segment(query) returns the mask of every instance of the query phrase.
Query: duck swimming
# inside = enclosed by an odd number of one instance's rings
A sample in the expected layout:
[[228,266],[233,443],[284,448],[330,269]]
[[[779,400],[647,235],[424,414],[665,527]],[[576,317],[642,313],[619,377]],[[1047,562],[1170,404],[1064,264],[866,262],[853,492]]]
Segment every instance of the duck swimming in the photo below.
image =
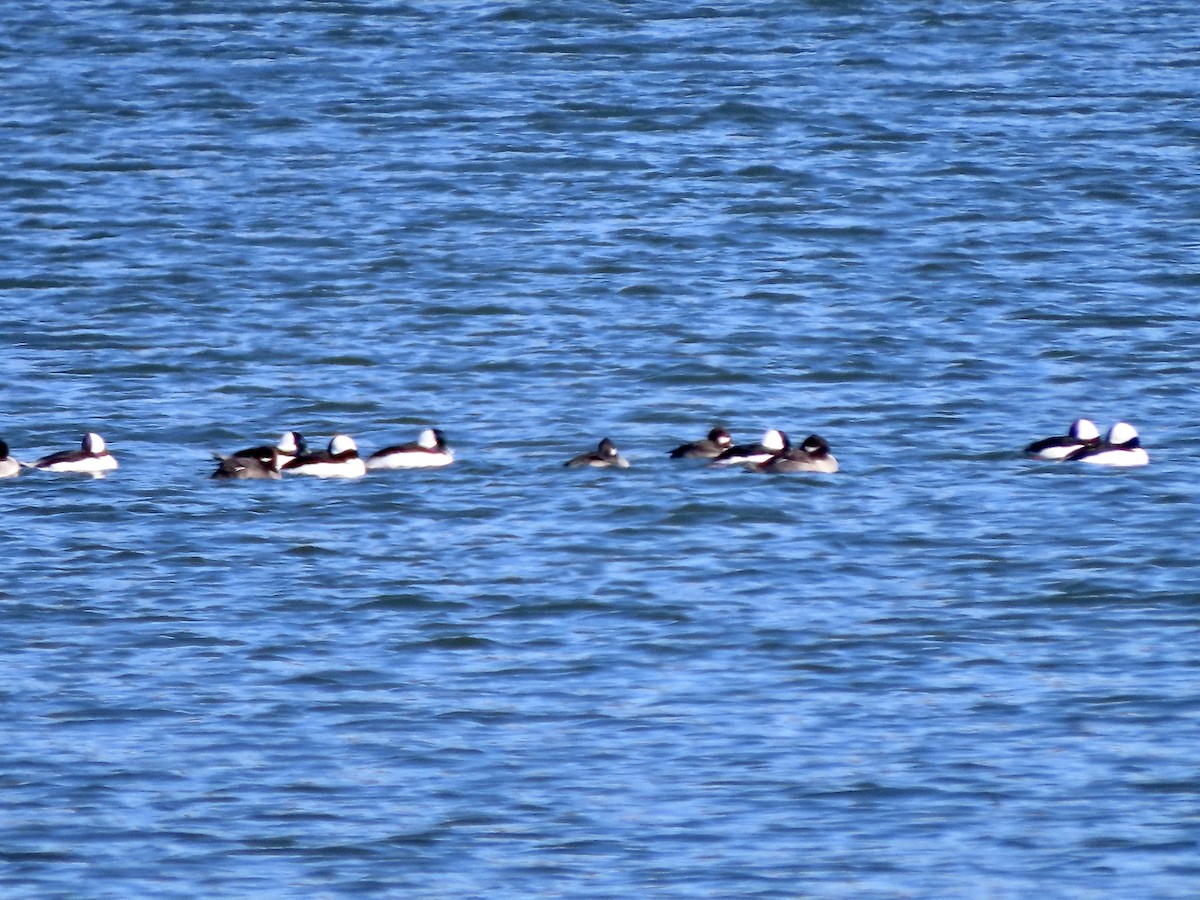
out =
[[1097,447],[1101,444],[1099,430],[1091,420],[1081,418],[1072,422],[1066,435],[1048,437],[1029,444],[1024,451],[1028,456],[1049,460],[1062,460],[1078,450]]
[[1141,447],[1139,435],[1133,426],[1124,422],[1117,422],[1110,428],[1103,443],[1096,446],[1084,447],[1076,450],[1065,458],[1070,461],[1080,461],[1092,464],[1119,467],[1132,467],[1148,465],[1149,459],[1147,451]]
[[357,445],[349,435],[337,434],[330,440],[327,451],[316,451],[298,456],[282,466],[282,472],[289,474],[301,474],[324,478],[332,477],[355,478],[365,475],[366,469],[363,460],[359,457]]
[[837,460],[831,453],[828,443],[820,435],[813,434],[806,438],[800,446],[782,451],[766,461],[755,466],[758,471],[776,473],[816,472],[821,473],[835,473],[840,469]]
[[[210,477],[217,479],[266,479],[277,480],[281,478],[279,463],[281,454],[274,448],[264,448],[273,452],[265,460],[262,456],[236,454],[229,456],[214,455],[220,464]],[[251,448],[257,450],[263,448]]]
[[39,459],[32,464],[32,468],[55,472],[68,472],[98,475],[118,468],[117,460],[110,454],[103,439],[100,435],[90,432],[83,436],[80,449],[61,451]]
[[606,437],[599,442],[597,450],[579,455],[564,463],[564,467],[602,467],[629,468],[629,462],[621,456],[616,447],[610,439]]
[[755,444],[732,446],[718,454],[713,460],[713,465],[753,464],[762,463],[789,449],[790,443],[786,434],[776,429],[771,429],[765,432],[759,443]]
[[424,429],[416,441],[384,448],[368,457],[365,464],[368,470],[440,467],[451,464],[454,460],[454,453],[448,446],[444,433],[437,429]]
[[281,468],[293,459],[308,452],[305,438],[299,432],[289,431],[282,434],[278,442],[273,446],[262,445],[239,450],[225,458],[256,458],[262,461],[274,460],[277,468]]
[[669,453],[671,458],[704,458],[711,459],[716,457],[734,444],[729,431],[722,427],[715,427],[709,431],[706,438],[677,447]]

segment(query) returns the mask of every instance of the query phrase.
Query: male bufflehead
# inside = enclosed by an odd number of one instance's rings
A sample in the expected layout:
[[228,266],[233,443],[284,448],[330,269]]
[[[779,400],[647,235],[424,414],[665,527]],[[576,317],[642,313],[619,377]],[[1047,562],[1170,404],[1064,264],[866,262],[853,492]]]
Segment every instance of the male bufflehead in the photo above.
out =
[[256,451],[265,450],[270,451],[266,456],[236,454],[229,456],[213,455],[219,462],[218,468],[214,471],[211,477],[215,479],[281,479],[279,461],[281,454],[275,447],[251,448]]
[[629,468],[629,462],[621,456],[613,442],[608,438],[604,438],[599,442],[597,450],[579,455],[564,463],[564,467],[606,467]]
[[275,446],[256,446],[237,451],[226,458],[240,458],[251,457],[256,458],[265,463],[273,460],[278,468],[282,468],[285,464],[307,452],[307,446],[304,437],[296,431],[290,431],[282,434],[279,440]]
[[1150,461],[1147,452],[1141,447],[1139,435],[1133,426],[1124,422],[1117,422],[1110,428],[1103,443],[1099,446],[1080,448],[1069,455],[1066,459],[1100,465],[1123,467],[1144,466]]
[[765,432],[760,442],[755,444],[731,446],[713,459],[713,465],[750,464],[762,463],[790,448],[790,443],[786,434],[776,429],[771,429]]
[[770,459],[755,466],[758,471],[777,473],[812,472],[827,473],[836,473],[839,469],[837,459],[831,454],[829,444],[819,435],[809,435],[798,448],[791,448],[775,455]]
[[1100,433],[1095,424],[1087,419],[1076,419],[1071,425],[1067,435],[1052,436],[1033,442],[1024,449],[1026,454],[1037,458],[1049,460],[1063,460],[1078,450],[1100,447]]
[[104,441],[98,434],[89,432],[83,436],[80,450],[61,451],[39,459],[32,464],[33,468],[56,472],[73,472],[97,475],[118,468],[117,460],[108,452]]
[[9,455],[10,451],[6,442],[0,439],[0,478],[13,477],[18,475],[20,471],[20,464]]
[[732,438],[728,430],[722,427],[713,427],[705,439],[682,445],[672,450],[669,454],[671,458],[714,458],[733,445]]
[[448,465],[454,461],[453,451],[448,447],[444,433],[437,429],[424,429],[416,441],[388,447],[378,451],[367,458],[365,465],[368,470],[440,467]]
[[327,451],[317,451],[298,456],[283,466],[282,471],[286,473],[312,475],[318,477],[340,477],[353,478],[365,475],[365,465],[359,457],[356,443],[352,438],[344,434],[337,434],[330,440]]

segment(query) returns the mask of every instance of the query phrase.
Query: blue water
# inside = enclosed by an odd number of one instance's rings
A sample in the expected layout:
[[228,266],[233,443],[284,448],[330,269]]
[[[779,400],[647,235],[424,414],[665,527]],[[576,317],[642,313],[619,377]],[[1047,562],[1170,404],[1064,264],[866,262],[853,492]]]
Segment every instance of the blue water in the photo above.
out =
[[[23,460],[75,445],[85,430],[103,433],[122,468],[105,480],[31,473],[1,482],[0,892],[9,897],[383,896],[462,897],[1190,897],[1200,877],[1200,566],[1196,561],[1200,248],[1200,11],[1191,3],[860,2],[606,3],[14,2],[0,19],[1,436]],[[211,457],[297,428],[319,446],[342,430],[368,452],[440,426],[459,454],[448,470],[373,474],[359,481],[211,482]],[[666,451],[722,423],[745,442],[770,427],[826,437],[843,468],[836,476],[770,477],[670,461]],[[1080,417],[1135,423],[1152,458],[1145,470],[1111,471],[1025,461],[1018,450]],[[607,435],[633,463],[627,472],[561,468]]]

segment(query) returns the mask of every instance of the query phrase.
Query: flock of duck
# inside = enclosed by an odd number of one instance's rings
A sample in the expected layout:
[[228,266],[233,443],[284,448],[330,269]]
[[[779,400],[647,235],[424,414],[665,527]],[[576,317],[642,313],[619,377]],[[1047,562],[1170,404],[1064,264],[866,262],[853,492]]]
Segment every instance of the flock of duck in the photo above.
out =
[[[211,477],[218,479],[280,479],[285,474],[351,478],[364,476],[368,471],[443,467],[455,461],[442,430],[425,428],[414,441],[384,448],[363,459],[350,435],[336,434],[324,450],[310,451],[301,433],[286,431],[275,445],[253,446],[227,455],[213,454],[218,464]],[[715,426],[703,439],[674,448],[668,456],[678,459],[706,459],[716,466],[738,465],[766,473],[836,473],[840,468],[826,441],[815,433],[794,447],[785,433],[776,429],[767,430],[758,443],[737,445],[727,429]],[[1024,449],[1027,456],[1049,460],[1076,461],[1097,465],[1127,467],[1147,465],[1149,458],[1133,425],[1121,421],[1112,426],[1103,440],[1094,422],[1080,418],[1071,424],[1066,434],[1034,441]],[[101,436],[91,431],[83,436],[80,448],[57,452],[27,464],[11,457],[8,445],[0,439],[0,478],[17,476],[23,468],[56,472],[84,473],[99,477],[119,467]],[[596,467],[629,468],[629,464],[609,438],[603,438],[595,449],[564,462],[565,467]]]
[[1148,464],[1149,458],[1147,451],[1141,447],[1140,438],[1135,428],[1127,422],[1118,422],[1111,426],[1103,440],[1100,435],[1098,428],[1090,419],[1076,419],[1070,426],[1066,435],[1050,437],[1033,442],[1025,448],[1025,453],[1031,457],[1060,461],[1077,461],[1098,465],[1121,467],[1134,467]]

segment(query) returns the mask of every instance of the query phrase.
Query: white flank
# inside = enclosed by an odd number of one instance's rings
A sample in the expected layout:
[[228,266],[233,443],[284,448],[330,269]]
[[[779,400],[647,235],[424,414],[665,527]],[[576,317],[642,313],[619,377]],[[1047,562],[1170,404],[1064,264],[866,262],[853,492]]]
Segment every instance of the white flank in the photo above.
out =
[[46,471],[59,472],[68,472],[94,474],[115,470],[119,467],[115,458],[107,453],[97,457],[86,457],[81,459],[58,462],[43,467]]
[[400,451],[369,457],[366,463],[366,469],[373,470],[407,469],[441,467],[451,464],[454,460],[453,454],[448,452],[432,452],[425,450],[412,450],[410,451]]
[[1113,467],[1134,467],[1147,465],[1149,461],[1148,453],[1142,447],[1132,449],[1111,449],[1080,458],[1082,462]]
[[287,470],[289,474],[307,475],[322,478],[354,478],[363,476],[367,471],[362,459],[353,458],[341,461],[315,462]]

